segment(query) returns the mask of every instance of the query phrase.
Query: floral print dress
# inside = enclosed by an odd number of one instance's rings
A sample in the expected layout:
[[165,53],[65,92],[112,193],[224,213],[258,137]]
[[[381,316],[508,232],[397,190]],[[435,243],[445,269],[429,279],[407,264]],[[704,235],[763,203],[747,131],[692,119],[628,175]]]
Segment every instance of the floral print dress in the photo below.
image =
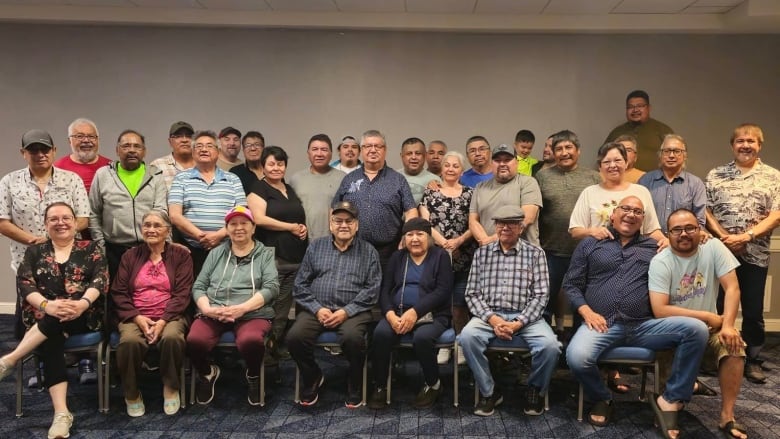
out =
[[[468,218],[473,189],[464,185],[460,196],[450,198],[439,191],[425,190],[420,203],[429,211],[431,224],[447,239],[451,239],[460,236],[469,229]],[[477,247],[476,240],[470,239],[452,253],[452,264],[454,273],[469,273],[473,254]]]

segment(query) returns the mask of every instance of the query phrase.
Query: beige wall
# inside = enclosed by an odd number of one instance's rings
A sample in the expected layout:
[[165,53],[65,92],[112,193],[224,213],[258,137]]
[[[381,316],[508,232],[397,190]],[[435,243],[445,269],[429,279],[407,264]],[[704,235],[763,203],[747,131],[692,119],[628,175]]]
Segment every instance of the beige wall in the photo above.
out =
[[[467,136],[483,134],[494,144],[511,142],[517,129],[529,128],[541,138],[564,127],[578,133],[583,143],[583,162],[593,162],[594,152],[611,128],[624,120],[623,102],[627,91],[642,87],[652,95],[653,115],[689,139],[690,170],[703,177],[707,170],[730,159],[728,140],[732,127],[746,120],[765,126],[765,161],[780,167],[780,152],[773,146],[778,140],[780,61],[775,55],[780,44],[779,35],[733,36],[681,35],[489,35],[440,33],[344,32],[200,28],[100,27],[0,24],[0,136],[6,140],[7,159],[0,162],[0,175],[25,166],[18,152],[20,135],[29,128],[45,128],[53,134],[61,155],[67,154],[66,127],[71,120],[82,115],[94,119],[100,129],[103,154],[114,157],[113,143],[120,130],[133,127],[146,135],[149,159],[167,153],[166,130],[176,120],[187,120],[197,128],[219,129],[229,124],[243,130],[260,129],[270,144],[282,145],[291,155],[290,172],[306,167],[305,143],[311,135],[322,131],[335,138],[374,127],[388,134],[390,165],[399,166],[398,148],[405,137],[440,138],[462,151]],[[13,281],[7,249],[0,250],[0,280],[8,286],[0,291],[0,302],[13,301]],[[533,154],[541,155],[540,141]],[[770,271],[778,274],[777,262]]]

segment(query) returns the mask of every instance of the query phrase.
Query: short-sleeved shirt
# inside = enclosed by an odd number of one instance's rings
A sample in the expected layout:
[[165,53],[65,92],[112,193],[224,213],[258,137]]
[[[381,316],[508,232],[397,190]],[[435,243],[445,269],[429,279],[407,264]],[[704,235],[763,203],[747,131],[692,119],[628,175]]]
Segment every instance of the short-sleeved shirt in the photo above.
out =
[[154,166],[162,171],[162,176],[169,191],[174,178],[180,172],[193,168],[184,168],[175,160],[172,153],[165,156],[155,159],[149,165]]
[[[492,218],[494,213],[501,207],[507,205],[514,205],[518,206],[529,205],[543,206],[542,196],[537,182],[534,178],[519,174],[507,183],[500,183],[493,179],[482,182],[475,188],[470,207],[470,213],[478,213],[480,223],[488,235],[495,233],[495,226]],[[535,245],[539,245],[538,217],[535,223],[528,225],[522,236],[529,242]]]
[[426,170],[424,170],[414,176],[407,174],[403,168],[398,170],[404,177],[409,185],[412,195],[414,199],[415,205],[419,205],[423,195],[423,193],[432,179],[441,183],[441,178]]
[[533,175],[532,174],[533,168],[539,161],[535,158],[530,156],[523,158],[517,155],[516,159],[518,164],[517,169],[517,173],[529,176]]
[[[771,212],[780,210],[780,172],[776,169],[759,162],[749,173],[742,174],[733,161],[709,171],[706,178],[707,206],[720,225],[731,234],[744,233],[766,218]],[[746,244],[746,253],[740,256],[741,261],[762,267],[769,266],[770,250],[770,236],[766,235]]]
[[88,164],[77,162],[71,159],[70,155],[67,155],[54,162],[54,166],[61,169],[73,172],[79,176],[83,182],[87,193],[89,193],[94,176],[97,170],[111,163],[111,160],[106,157],[99,155],[96,162]]
[[585,228],[607,226],[610,222],[610,216],[621,200],[629,196],[635,196],[643,203],[645,215],[640,233],[649,234],[661,228],[655,210],[652,197],[647,189],[643,186],[631,183],[627,189],[618,191],[607,190],[598,185],[594,185],[586,188],[582,191],[572,212],[569,225],[569,230],[579,226]]
[[242,163],[231,168],[229,171],[239,177],[240,180],[244,189],[244,193],[247,195],[250,193],[254,182],[258,181],[259,179],[256,173],[249,168],[246,163]]
[[[253,183],[251,192],[266,201],[266,216],[282,222],[301,224],[306,224],[306,215],[303,206],[294,189],[285,183],[287,193],[286,197],[277,189],[269,185],[265,179]],[[288,231],[280,230],[274,230],[257,227],[254,236],[266,246],[275,249],[275,257],[287,263],[300,263],[308,245],[308,239],[302,240]]]
[[471,168],[463,173],[460,179],[461,184],[469,187],[474,188],[480,183],[484,181],[492,179],[493,175],[492,171],[485,174],[480,173]]
[[569,171],[565,171],[557,167],[551,167],[539,171],[535,176],[541,192],[544,207],[539,214],[539,233],[541,246],[546,253],[561,257],[570,257],[576,247],[577,241],[572,238],[568,232],[569,224],[572,212],[581,192],[587,187],[601,182],[601,176],[594,170],[583,167],[578,167]]
[[[90,214],[90,207],[87,193],[82,180],[78,175],[70,171],[54,168],[50,179],[42,195],[32,178],[28,167],[9,173],[0,180],[0,218],[9,220],[19,228],[36,236],[46,236],[46,231],[44,223],[44,213],[47,206],[55,202],[65,202],[73,208],[76,216],[88,218]],[[11,269],[16,271],[24,256],[27,245],[11,240]]]
[[322,174],[313,172],[309,169],[305,169],[296,173],[290,178],[289,183],[301,201],[306,215],[306,224],[310,240],[330,235],[329,220],[329,211],[331,202],[346,173],[330,167],[327,173]]
[[[233,174],[217,168],[212,182],[208,183],[202,178],[201,174],[197,168],[192,168],[176,175],[171,186],[168,198],[168,205],[182,205],[183,216],[204,232],[220,230],[225,225],[224,218],[227,212],[232,208],[238,205],[246,205],[247,201],[239,178]],[[201,248],[200,242],[188,236],[184,236],[190,246],[197,248]]]
[[667,233],[667,220],[670,214],[678,209],[683,208],[690,210],[694,213],[700,226],[705,228],[706,220],[706,190],[702,179],[684,170],[670,182],[666,178],[660,168],[644,174],[639,180],[639,184],[647,188],[651,194],[655,210],[663,232]]
[[657,152],[667,134],[673,133],[673,130],[667,125],[650,117],[646,122],[640,123],[628,121],[616,127],[610,132],[605,141],[610,142],[622,135],[632,135],[637,141],[637,151],[638,157],[634,167],[642,170],[653,169],[657,167]]
[[697,252],[693,256],[685,257],[674,254],[668,246],[651,260],[648,276],[649,291],[670,295],[670,304],[690,309],[717,313],[716,302],[720,286],[719,278],[740,266],[738,261],[723,243],[716,239],[711,239],[699,246]]
[[375,246],[390,244],[399,240],[405,212],[416,207],[408,184],[401,174],[385,165],[371,181],[366,174],[363,167],[345,175],[333,200],[335,202],[344,200],[349,201],[357,207],[359,219],[359,225],[358,236]]

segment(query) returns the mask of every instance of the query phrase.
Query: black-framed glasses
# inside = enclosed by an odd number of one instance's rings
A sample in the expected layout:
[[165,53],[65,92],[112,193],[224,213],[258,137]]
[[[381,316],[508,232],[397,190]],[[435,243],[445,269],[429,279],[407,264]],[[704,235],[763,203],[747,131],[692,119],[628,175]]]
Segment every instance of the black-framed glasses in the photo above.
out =
[[87,140],[94,142],[98,139],[98,135],[73,134],[75,135],[70,135],[69,137],[76,140],[80,142]]
[[669,230],[669,234],[676,237],[682,235],[683,232],[688,235],[691,235],[696,233],[700,230],[700,226],[689,225],[682,227],[675,227]]

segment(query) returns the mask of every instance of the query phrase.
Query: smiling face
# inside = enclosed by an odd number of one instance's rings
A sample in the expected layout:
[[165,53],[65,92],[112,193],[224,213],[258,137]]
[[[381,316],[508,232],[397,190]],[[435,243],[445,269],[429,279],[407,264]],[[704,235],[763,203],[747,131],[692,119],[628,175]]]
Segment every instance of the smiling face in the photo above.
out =
[[75,239],[76,229],[76,219],[73,210],[67,206],[62,205],[50,206],[46,212],[44,220],[47,233],[52,240],[62,242]]
[[628,239],[636,235],[641,229],[645,216],[643,203],[636,197],[631,196],[625,198],[619,202],[618,206],[614,209],[610,219],[613,227],[621,238]]
[[522,221],[508,220],[495,220],[495,229],[500,243],[503,248],[507,249],[516,245],[523,231],[524,227]]
[[142,237],[145,243],[150,246],[158,245],[165,242],[170,233],[170,225],[162,218],[158,215],[154,214],[149,214],[145,216],[141,225]]
[[355,141],[351,139],[346,139],[340,146],[338,151],[340,163],[346,167],[351,168],[357,165],[358,160],[360,153],[360,148],[359,144]]
[[227,234],[233,244],[245,244],[249,242],[253,239],[255,228],[255,224],[246,217],[242,215],[236,215],[230,219],[230,220],[226,225]]
[[329,225],[330,231],[333,235],[335,240],[341,244],[345,244],[351,241],[357,233],[359,227],[358,220],[348,213],[344,211],[338,211],[331,216]]
[[414,176],[419,174],[422,171],[425,164],[426,153],[425,146],[421,143],[417,143],[407,144],[402,147],[401,156],[402,163],[406,174]]
[[363,139],[361,146],[363,162],[368,165],[378,168],[384,164],[386,156],[386,145],[384,140],[380,137],[369,136],[364,138]]
[[496,181],[500,183],[506,183],[514,179],[517,174],[517,161],[514,155],[501,153],[492,158],[492,170]]
[[442,179],[449,184],[453,184],[459,181],[464,171],[460,161],[457,157],[453,156],[449,156],[444,160],[442,168]]
[[193,140],[195,141],[192,148],[194,160],[198,166],[206,166],[215,165],[217,161],[219,153],[218,145],[217,145],[216,140],[209,136],[201,136]]
[[327,171],[332,157],[332,152],[330,147],[325,141],[315,140],[309,144],[307,152],[308,153],[308,157],[312,167],[317,171],[322,173]]
[[72,151],[75,156],[76,160],[82,163],[91,163],[97,160],[99,147],[99,140],[96,129],[91,124],[83,123],[74,126],[72,130],[69,134],[69,140]]
[[440,175],[442,171],[442,163],[444,156],[447,152],[446,147],[442,144],[438,142],[431,142],[428,147],[426,160],[427,164],[427,170],[433,174]]
[[635,97],[628,100],[626,106],[626,117],[628,121],[638,123],[644,123],[649,119],[650,111],[650,105],[643,97]]
[[757,161],[762,145],[760,138],[753,130],[747,129],[741,129],[736,132],[731,145],[735,160],[738,166],[747,167],[752,167]]
[[622,182],[626,169],[627,164],[620,151],[616,148],[611,148],[600,162],[600,172],[604,180],[617,184]]
[[264,148],[264,143],[262,138],[256,137],[250,137],[252,136],[244,138],[243,145],[242,144],[244,156],[247,162],[259,162],[262,152]]
[[636,143],[629,141],[625,140],[620,142],[624,147],[626,151],[627,159],[626,168],[629,169],[633,168],[636,162],[638,157]]
[[554,155],[552,147],[552,137],[548,137],[545,142],[542,157],[542,161],[546,163],[554,163],[555,161]]
[[241,149],[240,137],[234,133],[230,133],[223,137],[219,138],[220,147],[223,155],[230,161],[234,161],[237,159]]
[[675,254],[686,257],[695,254],[701,241],[700,226],[694,214],[688,211],[678,211],[669,216],[667,223],[668,227],[668,235],[670,246]]
[[123,169],[131,171],[137,169],[144,160],[146,149],[143,141],[140,136],[135,133],[127,133],[122,135],[117,145],[116,150],[120,163]]
[[286,170],[286,162],[282,160],[278,160],[272,155],[268,155],[265,162],[263,166],[263,170],[266,180],[272,183],[278,183],[284,178]]
[[414,257],[424,257],[427,253],[430,243],[430,235],[424,231],[418,230],[414,230],[407,232],[404,236],[404,247],[408,250],[410,255]]
[[532,151],[534,143],[529,141],[514,142],[514,148],[516,152],[518,157],[525,158],[529,156]]
[[572,141],[565,140],[557,143],[553,150],[553,154],[556,165],[559,168],[565,171],[569,171],[573,170],[577,167],[580,151]]
[[30,169],[34,173],[40,173],[48,171],[53,165],[54,158],[56,154],[56,148],[47,146],[42,144],[34,144],[20,150]]
[[667,138],[663,143],[659,152],[661,167],[666,171],[672,173],[676,173],[683,169],[686,158],[686,147],[682,142],[677,139],[671,138]]

